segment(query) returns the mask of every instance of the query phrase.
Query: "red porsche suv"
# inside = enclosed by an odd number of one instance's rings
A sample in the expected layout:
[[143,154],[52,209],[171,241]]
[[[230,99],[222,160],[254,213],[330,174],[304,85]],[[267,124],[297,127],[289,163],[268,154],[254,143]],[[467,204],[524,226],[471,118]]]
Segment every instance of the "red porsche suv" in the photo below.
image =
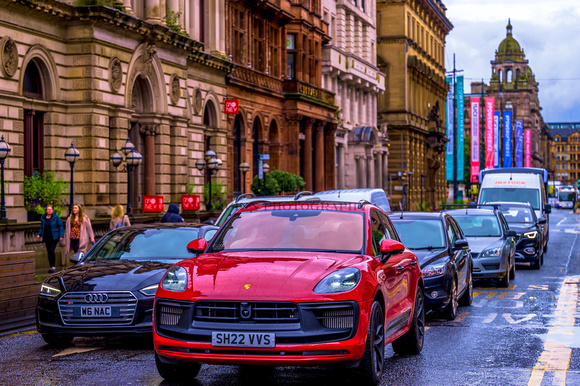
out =
[[155,297],[153,333],[157,368],[161,376],[170,381],[191,380],[197,375],[202,363],[217,364],[274,365],[309,365],[332,364],[355,368],[359,380],[373,385],[380,382],[384,365],[384,345],[391,343],[396,353],[419,354],[423,347],[425,320],[423,280],[417,257],[401,243],[390,219],[377,207],[365,201],[354,203],[310,201],[290,202],[258,202],[236,212],[220,229],[208,246],[205,239],[194,240],[187,246],[191,251],[204,252],[197,257],[181,261],[170,268],[161,281]]

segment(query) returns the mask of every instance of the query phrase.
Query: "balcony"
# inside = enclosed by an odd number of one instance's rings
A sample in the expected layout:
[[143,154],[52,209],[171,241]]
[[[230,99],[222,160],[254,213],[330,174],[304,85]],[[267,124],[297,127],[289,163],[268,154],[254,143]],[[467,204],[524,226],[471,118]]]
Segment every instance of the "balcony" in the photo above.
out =
[[284,82],[283,89],[285,93],[290,94],[295,94],[298,96],[302,96],[316,99],[320,103],[327,105],[335,106],[335,94],[331,92],[324,90],[310,84],[306,83],[296,80],[288,80]]
[[376,66],[371,63],[359,58],[358,56],[347,53],[336,47],[328,47],[323,50],[324,72],[329,71],[333,77],[338,76],[342,80],[379,93],[384,92],[385,88],[385,76]]
[[282,81],[278,79],[252,69],[249,69],[245,67],[239,66],[231,73],[230,77],[234,80],[239,80],[254,87],[257,86],[281,94],[283,91]]

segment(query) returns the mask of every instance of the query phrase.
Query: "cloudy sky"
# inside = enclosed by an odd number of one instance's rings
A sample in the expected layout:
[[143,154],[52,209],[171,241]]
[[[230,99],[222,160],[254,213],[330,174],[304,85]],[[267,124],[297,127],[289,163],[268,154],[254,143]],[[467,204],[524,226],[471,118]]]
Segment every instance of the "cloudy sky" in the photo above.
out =
[[466,94],[470,92],[470,83],[483,79],[488,85],[491,75],[491,62],[495,57],[495,52],[506,35],[506,26],[510,17],[513,30],[513,36],[521,45],[538,82],[540,90],[540,104],[543,109],[542,114],[545,122],[580,122],[580,22],[580,0],[442,0],[447,8],[447,15],[454,26],[446,41],[446,68],[450,71],[453,67],[453,52],[456,57],[456,68],[464,70]]

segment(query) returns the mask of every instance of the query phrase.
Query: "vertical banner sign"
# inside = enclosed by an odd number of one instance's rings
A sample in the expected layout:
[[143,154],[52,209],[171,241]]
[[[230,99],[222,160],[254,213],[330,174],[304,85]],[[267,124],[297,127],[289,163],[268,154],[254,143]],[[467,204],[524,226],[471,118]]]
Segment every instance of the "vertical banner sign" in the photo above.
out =
[[494,149],[494,111],[495,101],[494,97],[485,97],[485,147],[486,151],[485,158],[485,168],[490,169],[494,168],[494,158],[495,154]]
[[499,156],[500,152],[499,151],[500,145],[499,134],[499,130],[500,112],[495,110],[494,115],[494,168],[498,168],[500,167]]
[[479,147],[480,129],[479,125],[480,123],[480,98],[470,98],[471,110],[471,119],[470,117],[471,125],[471,167],[470,180],[473,184],[478,182],[479,166],[479,153],[480,145]]
[[531,129],[526,129],[525,132],[524,144],[525,148],[525,156],[524,167],[532,167],[532,138]]
[[503,112],[503,119],[504,123],[503,128],[503,168],[512,168],[512,110],[507,110]]
[[524,140],[523,125],[523,121],[517,119],[515,127],[515,161],[516,167],[523,167],[523,154]]
[[464,127],[464,76],[458,76],[456,84],[457,90],[456,94],[457,130],[458,130],[457,135],[458,139],[457,148],[457,181],[464,181],[464,144],[465,140]]
[[446,80],[449,85],[449,92],[447,96],[447,102],[446,104],[447,112],[446,116],[447,120],[447,137],[449,141],[447,144],[446,159],[446,178],[449,182],[453,180],[453,157],[454,129],[453,124],[454,120],[453,109],[453,85],[451,77],[447,77]]

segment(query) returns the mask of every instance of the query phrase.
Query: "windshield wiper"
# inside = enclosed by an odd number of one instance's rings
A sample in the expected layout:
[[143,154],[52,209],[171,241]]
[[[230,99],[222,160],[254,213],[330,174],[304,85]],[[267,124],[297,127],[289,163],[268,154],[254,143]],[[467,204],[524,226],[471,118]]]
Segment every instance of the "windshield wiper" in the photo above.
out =
[[441,249],[446,247],[440,246],[436,246],[438,247],[432,246],[428,246],[424,247],[411,248],[409,249],[416,250],[424,250]]

